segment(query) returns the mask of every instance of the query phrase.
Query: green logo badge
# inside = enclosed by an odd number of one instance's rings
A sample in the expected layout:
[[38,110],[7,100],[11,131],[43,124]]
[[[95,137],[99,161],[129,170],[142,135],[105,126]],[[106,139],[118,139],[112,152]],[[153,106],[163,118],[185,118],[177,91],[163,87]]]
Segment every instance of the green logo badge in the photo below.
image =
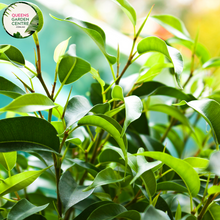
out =
[[9,35],[16,38],[25,38],[30,36],[38,29],[39,21],[39,17],[37,12],[34,7],[30,4],[26,2],[17,2],[8,6],[4,11],[2,20],[4,28]]

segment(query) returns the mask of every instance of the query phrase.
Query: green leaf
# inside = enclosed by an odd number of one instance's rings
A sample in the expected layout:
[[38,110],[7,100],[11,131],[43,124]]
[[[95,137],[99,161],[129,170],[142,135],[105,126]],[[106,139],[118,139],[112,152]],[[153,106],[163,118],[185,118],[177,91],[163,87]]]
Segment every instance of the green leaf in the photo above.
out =
[[176,80],[180,88],[182,88],[180,82],[180,74],[182,73],[183,69],[183,60],[181,55],[179,51],[173,47],[167,46],[165,42],[159,38],[155,37],[151,36],[153,37],[148,37],[140,41],[137,47],[137,50],[139,54],[143,54],[148,52],[152,52],[152,51],[161,53],[163,54],[173,63]]
[[144,220],[149,220],[147,219],[154,220],[170,220],[170,219],[163,211],[156,209],[151,205],[150,205],[145,212],[143,219]]
[[159,152],[145,152],[139,154],[142,155],[150,157],[154,159],[162,161],[165,164],[171,168],[181,177],[185,184],[187,188],[190,195],[195,196],[197,195],[200,189],[200,180],[198,175],[194,169],[186,162],[180,159],[173,157],[172,156],[165,153]]
[[7,7],[8,5],[1,3],[0,4],[0,11]]
[[[197,42],[195,52],[196,56],[200,59],[202,64],[206,63],[210,58],[210,55],[208,50],[201,44]],[[176,44],[181,45],[191,50],[193,50],[193,49],[195,45],[194,41],[193,40],[189,40],[176,38],[174,37],[175,38],[171,38],[166,41],[170,44]]]
[[5,153],[0,153],[0,162],[4,167],[7,171],[8,171],[12,170],[16,163],[17,159],[17,152],[9,152]]
[[125,158],[125,160],[127,165],[127,152],[126,154],[127,147],[127,143],[125,139],[127,138],[125,136],[121,138],[121,130],[120,132],[121,127],[118,123],[118,122],[107,116],[102,115],[102,118],[101,115],[97,116],[93,115],[94,116],[86,116],[79,120],[78,123],[79,126],[86,126],[88,125],[100,127],[108,132],[116,141],[122,150]]
[[204,63],[202,67],[206,69],[206,68],[219,67],[220,65],[220,58],[218,57],[214,58],[213,58],[209,60],[205,63]]
[[186,104],[200,114],[207,122],[210,126],[211,127],[213,136],[217,145],[219,145],[220,143],[220,130],[219,128],[220,120],[219,116],[220,112],[220,104],[217,102],[211,99],[203,99],[201,100],[192,101],[188,102],[184,101],[180,102],[183,104]]
[[106,220],[112,220],[116,218],[124,218],[132,220],[140,220],[140,214],[136,211],[127,211],[127,209],[122,206],[123,205],[112,203],[114,204],[109,203],[98,207],[90,214],[87,220],[101,220],[99,219]]
[[111,0],[114,2],[118,4],[122,9],[128,17],[132,23],[135,28],[136,22],[136,13],[134,9],[127,0]]
[[171,15],[156,15],[152,16],[153,19],[154,20],[171,33],[175,36],[179,38],[187,40],[190,39],[190,36],[183,22],[176,17],[175,17]]
[[30,216],[26,218],[24,219],[26,220],[47,220],[44,216],[37,214],[35,214]]
[[[198,219],[194,216],[189,214],[187,215],[186,215],[182,218],[180,219],[183,220],[194,220]],[[203,218],[203,220],[204,220],[204,219]],[[209,220],[210,220],[210,219],[209,218]]]
[[19,96],[24,95],[25,93],[22,89],[13,83],[6,79],[0,76],[0,94],[2,94],[14,99],[18,97]]
[[209,166],[208,164],[207,170],[219,176],[220,174],[220,166],[219,162],[220,158],[220,151],[215,151],[215,152],[211,154],[209,161]]
[[87,99],[83,96],[76,95],[78,96],[75,96],[71,99],[69,100],[65,114],[64,118],[66,123],[67,128],[79,120],[84,116],[90,111],[92,107]]
[[60,82],[65,84],[69,84],[74,82],[80,78],[85,74],[90,71],[91,67],[89,63],[86,61],[80,58],[68,55],[68,53],[61,58],[58,68],[58,74]]
[[181,207],[179,203],[178,202],[177,210],[175,216],[175,220],[180,220],[182,215]]
[[64,212],[65,212],[74,205],[85,199],[91,195],[94,189],[90,190],[86,192],[82,191],[86,188],[83,186],[78,186],[74,179],[69,171],[66,171],[62,176],[59,183],[59,191],[61,200],[64,208]]
[[51,17],[57,20],[62,21],[66,21],[71,23],[77,26],[78,27],[93,39],[94,41],[98,46],[108,61],[109,63],[114,64],[116,61],[116,57],[109,55],[106,51],[105,46],[106,48],[105,38],[105,34],[103,30],[99,27],[91,23],[82,21],[75,18],[71,18],[71,17],[64,19],[60,19],[55,17],[51,15]]
[[21,190],[28,186],[33,182],[45,171],[50,167],[48,167],[44,169],[39,171],[29,171],[20,173],[12,176],[0,182],[0,196],[3,196],[9,193]]
[[39,16],[37,15],[39,14],[35,15],[29,24],[29,25],[25,31],[27,33],[31,34],[35,32],[38,28],[39,20]]
[[25,65],[25,60],[21,52],[15,47],[11,45],[0,45],[0,60],[3,60],[8,61],[17,66],[20,67]]
[[187,188],[179,184],[172,181],[162,181],[164,182],[159,182],[157,185],[157,191],[168,191],[183,192],[187,192]]
[[40,111],[53,108],[55,107],[53,101],[46,96],[41,94],[35,93],[30,93],[32,94],[27,94],[20,96],[12,101],[11,103],[4,107],[0,109],[0,112],[8,111],[19,112],[31,112]]
[[138,83],[142,83],[145,82],[150,81],[159,74],[160,74],[163,69],[166,68],[172,68],[173,66],[173,64],[171,63],[157,63],[152,66],[152,67],[144,69],[142,72],[144,72],[144,74],[141,74],[141,75],[137,80],[136,82]]
[[185,158],[184,161],[185,161],[191,165],[192,167],[197,168],[203,168],[203,169],[207,168],[208,164],[209,164],[209,160],[204,158],[194,157],[187,157],[189,158]]
[[119,179],[118,178],[115,173],[111,168],[107,168],[103,170],[98,173],[93,182],[90,186],[89,186],[83,191],[87,191],[90,190],[99,186],[107,185],[108,184],[115,183],[119,182],[123,180],[123,178]]
[[23,200],[17,201],[19,202],[15,204],[10,211],[8,215],[8,220],[21,220],[25,219],[30,216],[45,209],[49,204],[46,204],[42,206],[36,206],[31,203],[27,200],[25,199],[21,199]]
[[215,203],[211,205],[206,213],[203,218],[203,220],[220,220],[220,206],[217,204]]
[[96,202],[92,204],[85,209],[75,218],[73,219],[76,220],[88,219],[89,215],[95,210],[103,205],[108,204],[113,204],[112,202],[106,201],[99,201],[101,202]]
[[112,98],[116,100],[124,101],[123,91],[121,87],[118,85],[117,85],[113,88],[112,93]]
[[57,63],[61,57],[65,54],[66,50],[67,49],[70,38],[70,36],[67,40],[63,41],[57,45],[56,49],[55,47],[54,56],[54,61]]
[[20,151],[28,151],[37,150],[46,151],[50,151],[55,153],[59,151],[59,138],[57,137],[57,133],[54,127],[50,123],[43,119],[27,116],[29,117],[20,117],[4,119],[0,120],[0,152]]
[[209,195],[217,193],[220,193],[220,186],[218,185],[214,185],[208,189],[208,193]]
[[94,78],[98,81],[100,85],[104,87],[105,85],[105,81],[101,79],[101,78],[98,71],[95,69],[91,67],[91,68],[90,72]]

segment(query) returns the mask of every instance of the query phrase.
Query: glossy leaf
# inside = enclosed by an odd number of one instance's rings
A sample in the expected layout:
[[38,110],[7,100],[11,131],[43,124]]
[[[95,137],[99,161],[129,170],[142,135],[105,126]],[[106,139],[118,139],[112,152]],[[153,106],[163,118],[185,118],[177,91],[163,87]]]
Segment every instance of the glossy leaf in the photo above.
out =
[[98,71],[95,69],[91,67],[91,68],[90,72],[94,78],[98,81],[100,85],[104,87],[105,85],[105,81],[101,79],[101,78]]
[[220,206],[218,204],[214,203],[209,207],[209,208],[205,215],[204,214],[203,220],[220,220]]
[[180,82],[180,74],[182,73],[183,69],[183,60],[181,55],[179,51],[173,47],[167,46],[165,42],[159,38],[155,37],[151,36],[153,37],[148,37],[140,41],[137,47],[137,50],[139,54],[143,54],[149,52],[158,52],[163,54],[173,63],[175,75],[177,82],[180,88],[182,88]]
[[94,116],[86,116],[79,120],[78,123],[79,126],[86,126],[88,125],[100,127],[105,130],[110,134],[112,135],[112,136],[116,141],[122,150],[127,164],[127,155],[126,151],[127,147],[127,143],[124,139],[124,137],[121,137],[121,131],[118,129],[122,127],[116,122],[116,121],[111,118],[107,116],[98,116],[92,115]]
[[16,163],[17,159],[17,152],[13,151],[15,152],[0,153],[0,164],[2,164],[7,171],[8,171],[12,170]]
[[58,68],[58,74],[60,82],[65,84],[69,84],[74,82],[80,78],[85,74],[90,71],[91,67],[89,63],[86,61],[80,58],[68,55],[68,53],[61,58]]
[[36,93],[32,93],[30,94],[26,94],[19,97],[15,99],[10,103],[6,106],[0,109],[0,112],[8,111],[19,112],[31,112],[40,111],[48,109],[54,108],[55,106],[51,99],[44,95]]
[[117,85],[113,88],[112,93],[112,98],[116,100],[119,100],[124,101],[123,91],[121,87],[118,85]]
[[[204,64],[210,59],[210,55],[207,49],[201,44],[197,42],[195,52],[196,56],[200,59],[202,64]],[[177,38],[171,38],[166,41],[170,44],[176,44],[181,45],[191,50],[193,50],[195,44],[193,40],[189,40]]]
[[21,199],[23,200],[17,201],[19,202],[15,204],[10,211],[8,215],[8,220],[20,220],[25,219],[30,216],[45,209],[49,204],[46,204],[42,206],[36,206],[31,203],[27,200],[25,199]]
[[94,180],[92,184],[85,189],[84,191],[86,191],[90,190],[99,186],[107,185],[108,184],[115,183],[119,182],[123,180],[123,178],[119,179],[118,178],[114,172],[111,168],[107,168],[103,170],[98,173]]
[[155,208],[151,205],[150,205],[145,212],[143,219],[144,220],[149,220],[147,219],[154,220],[170,220],[170,218],[162,211]]
[[0,196],[3,196],[9,193],[21,190],[28,186],[33,182],[45,171],[50,167],[48,167],[44,169],[39,171],[29,171],[20,173],[7,178],[0,182]]
[[116,218],[124,218],[132,220],[140,220],[140,215],[138,212],[134,211],[127,211],[122,205],[114,203],[114,204],[109,203],[98,207],[90,214],[87,220],[96,220],[105,219],[112,220]]
[[128,17],[132,23],[134,27],[136,24],[136,13],[134,9],[127,0],[111,0],[114,2],[118,4],[122,9]]
[[181,177],[185,184],[187,188],[189,193],[193,196],[196,196],[198,193],[200,189],[200,180],[198,175],[194,169],[186,162],[180,159],[173,157],[172,156],[165,153],[159,152],[146,152],[139,154],[142,155],[147,156],[157,160],[159,160],[161,161],[171,168]]
[[68,40],[63,41],[57,45],[56,49],[55,47],[54,56],[54,61],[57,63],[61,57],[65,54],[66,50],[67,49],[70,38],[66,39]]
[[172,181],[162,181],[164,182],[159,182],[157,185],[157,191],[168,191],[183,192],[187,192],[187,188],[179,184]]
[[71,23],[77,26],[78,27],[93,39],[94,41],[98,46],[106,58],[109,62],[109,63],[113,64],[116,62],[116,58],[113,56],[109,55],[106,51],[105,46],[106,48],[105,38],[105,34],[103,30],[99,27],[91,23],[82,21],[75,18],[71,18],[71,17],[64,19],[60,19],[55,17],[51,15],[54,19],[61,21],[66,21]]
[[61,200],[64,208],[64,212],[65,212],[74,205],[78,203],[91,195],[94,189],[85,192],[82,190],[86,188],[83,186],[78,186],[74,179],[69,171],[66,171],[62,176],[59,183],[59,191]]
[[57,133],[54,127],[50,123],[43,119],[32,117],[18,117],[5,119],[0,120],[0,152],[21,151],[30,151],[35,150],[50,151],[55,153],[58,152],[60,143],[59,142],[59,138],[57,137]]
[[1,3],[0,4],[0,11],[7,7],[8,5]]
[[2,94],[14,99],[14,98],[18,98],[17,97],[25,94],[25,92],[19,87],[13,83],[6,79],[2,77],[0,77],[0,94]]
[[203,169],[207,168],[208,164],[209,164],[209,160],[204,158],[194,157],[187,157],[189,158],[185,158],[184,161],[185,161],[191,165],[192,167],[197,168],[203,168]]
[[0,45],[0,60],[3,60],[8,61],[12,63],[17,66],[21,67],[21,66],[25,65],[25,60],[21,52],[15,47],[11,45]]
[[220,58],[218,57],[214,58],[213,58],[209,60],[205,63],[204,63],[202,67],[206,69],[206,68],[219,67],[220,65]]
[[220,193],[220,186],[218,185],[214,185],[212,186],[208,189],[208,193],[209,195],[217,193]]
[[152,16],[153,19],[154,20],[163,27],[175,36],[182,39],[190,39],[190,36],[183,22],[176,17],[171,15],[156,15]]
[[87,99],[83,96],[82,96],[76,95],[78,96],[75,96],[71,99],[69,100],[65,114],[64,118],[66,123],[67,128],[76,122],[88,113],[92,107]]
[[209,99],[203,99],[201,100],[191,101],[189,102],[183,101],[179,104],[186,104],[200,114],[207,122],[210,126],[211,127],[213,136],[215,140],[216,144],[220,144],[220,132],[219,128],[220,120],[219,116],[220,112],[220,104],[217,102],[213,100]]

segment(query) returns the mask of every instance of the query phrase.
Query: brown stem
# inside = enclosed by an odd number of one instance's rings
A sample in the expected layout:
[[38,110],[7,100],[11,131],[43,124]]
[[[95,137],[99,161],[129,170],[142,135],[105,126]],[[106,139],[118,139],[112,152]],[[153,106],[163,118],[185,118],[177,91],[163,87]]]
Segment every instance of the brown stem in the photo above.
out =
[[142,192],[141,189],[140,189],[132,200],[123,207],[127,207],[133,204],[137,201],[139,196],[140,196],[141,192]]

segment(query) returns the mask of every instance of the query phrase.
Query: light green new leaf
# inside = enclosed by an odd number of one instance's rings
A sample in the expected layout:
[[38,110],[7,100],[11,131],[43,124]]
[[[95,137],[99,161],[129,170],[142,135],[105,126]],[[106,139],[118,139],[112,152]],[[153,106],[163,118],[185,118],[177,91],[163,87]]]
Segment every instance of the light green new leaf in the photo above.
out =
[[105,85],[105,81],[101,79],[101,78],[98,71],[95,69],[91,67],[91,68],[90,72],[94,78],[98,81],[100,85],[104,87]]
[[29,171],[20,173],[12,176],[0,182],[0,196],[3,196],[9,193],[21,190],[28,186],[33,182],[45,171],[51,167],[48,167],[44,169],[39,171]]
[[12,101],[11,103],[4,107],[0,109],[0,112],[8,111],[19,112],[31,112],[40,111],[48,109],[54,108],[55,106],[51,99],[48,98],[48,97],[41,94],[35,93],[30,93],[32,94],[27,94],[20,96]]
[[219,116],[220,112],[220,104],[217,102],[211,99],[204,99],[200,100],[192,101],[189,102],[183,101],[179,104],[186,104],[200,114],[207,122],[210,126],[211,127],[213,136],[217,145],[219,145],[220,143],[220,128],[219,130],[220,118]]
[[[209,60],[210,59],[210,55],[208,50],[201,44],[197,42],[195,52],[196,56],[200,59],[202,64],[203,64]],[[195,44],[193,40],[188,40],[177,38],[173,37],[175,38],[171,38],[166,41],[170,44],[176,44],[181,45],[191,50],[194,50]]]
[[127,152],[127,141],[125,136],[123,137],[121,137],[121,131],[122,129],[118,122],[111,118],[107,116],[101,115],[97,116],[93,115],[88,115],[79,120],[78,123],[79,126],[87,126],[87,125],[100,127],[101,128],[107,131],[116,141],[121,149],[122,149],[124,157],[127,165],[127,155],[126,150]]
[[113,169],[111,168],[107,168],[103,170],[98,173],[94,180],[92,184],[85,189],[84,191],[86,191],[90,190],[99,186],[107,185],[108,184],[115,183],[119,182],[123,180],[123,178],[119,179],[118,178],[115,173]]
[[55,47],[54,56],[54,61],[57,63],[59,60],[65,53],[68,46],[69,41],[71,37],[70,36],[67,40],[63,41],[57,45],[56,49]]
[[177,210],[175,216],[175,220],[180,220],[182,215],[181,207],[179,203],[178,202]]
[[182,39],[186,39],[186,40],[190,39],[190,36],[183,22],[176,17],[175,17],[171,15],[155,15],[150,18],[152,18],[163,27],[175,36]]
[[214,58],[213,58],[209,60],[205,63],[204,63],[202,67],[206,69],[206,68],[219,67],[220,65],[220,58],[218,57]]
[[106,51],[105,34],[103,30],[99,27],[98,26],[91,23],[79,20],[75,18],[71,18],[71,17],[64,19],[60,19],[55,17],[51,15],[52,18],[56,19],[56,20],[69,22],[77,26],[78,27],[93,39],[94,41],[98,46],[108,61],[109,63],[114,64],[116,61],[116,57],[109,55]]
[[0,45],[0,60],[3,60],[8,61],[17,66],[20,67],[25,65],[25,60],[22,54],[16,47],[9,45]]
[[15,150],[14,152],[0,153],[0,164],[2,164],[7,171],[8,171],[12,170],[16,163],[17,159],[17,153]]
[[209,195],[217,193],[220,193],[220,186],[218,185],[214,185],[208,189],[208,193]]
[[0,152],[23,151],[30,151],[35,150],[48,151],[56,153],[59,151],[59,146],[60,144],[59,139],[57,136],[57,132],[51,124],[45,120],[40,118],[31,117],[19,117],[4,119],[0,120]]
[[140,41],[137,47],[137,50],[139,54],[143,54],[149,52],[158,52],[163,54],[173,63],[176,80],[180,88],[182,88],[180,82],[180,74],[182,73],[183,69],[183,60],[181,55],[179,51],[176,49],[167,45],[166,44],[164,41],[157,37],[151,36],[152,37],[148,37]]
[[85,189],[85,186],[78,186],[74,179],[69,171],[66,171],[62,176],[59,183],[59,191],[61,200],[64,208],[64,212],[65,212],[74,205],[90,196],[92,193],[94,189],[90,190],[91,191],[84,192],[83,189]]
[[123,218],[131,220],[140,220],[140,214],[136,211],[133,210],[129,211],[123,206],[119,204],[113,203],[109,203],[98,207],[91,213],[87,219],[88,220],[109,220],[118,219]]
[[203,169],[207,168],[208,164],[209,164],[209,160],[204,158],[194,157],[187,157],[189,158],[185,158],[184,161],[185,161],[191,165],[192,167],[197,168],[203,168]]
[[135,28],[136,22],[136,13],[134,9],[127,0],[111,0],[114,2],[118,4],[122,9],[128,17],[132,23]]
[[0,11],[7,7],[8,5],[1,3],[0,4]]
[[209,208],[205,215],[204,214],[203,220],[220,220],[220,207],[217,203],[213,203]]
[[173,157],[172,156],[165,153],[159,152],[145,152],[139,154],[142,155],[150,157],[154,159],[162,161],[165,164],[171,168],[181,177],[185,184],[188,190],[189,194],[193,195],[191,196],[196,196],[198,193],[200,189],[200,180],[198,175],[191,165],[190,165],[186,162],[180,159]]
[[86,61],[78,57],[70,56],[68,53],[61,58],[58,68],[58,74],[60,82],[65,84],[69,84],[74,82],[80,78],[85,74],[90,71],[91,67],[89,63]]
[[162,211],[157,209],[151,205],[150,205],[145,212],[143,219],[144,220],[149,220],[147,219],[152,220],[170,220],[169,216]]
[[49,204],[46,204],[42,206],[36,206],[31,203],[27,200],[25,199],[21,199],[23,200],[18,201],[11,209],[8,215],[8,220],[21,220],[25,219],[30,216],[45,209]]
[[2,94],[7,96],[13,98],[13,99],[18,97],[19,96],[24,95],[25,93],[22,89],[13,83],[6,79],[2,77],[0,77],[0,94]]
[[124,101],[123,91],[122,88],[118,85],[117,85],[113,88],[112,93],[113,94],[111,94],[113,99],[117,100]]

